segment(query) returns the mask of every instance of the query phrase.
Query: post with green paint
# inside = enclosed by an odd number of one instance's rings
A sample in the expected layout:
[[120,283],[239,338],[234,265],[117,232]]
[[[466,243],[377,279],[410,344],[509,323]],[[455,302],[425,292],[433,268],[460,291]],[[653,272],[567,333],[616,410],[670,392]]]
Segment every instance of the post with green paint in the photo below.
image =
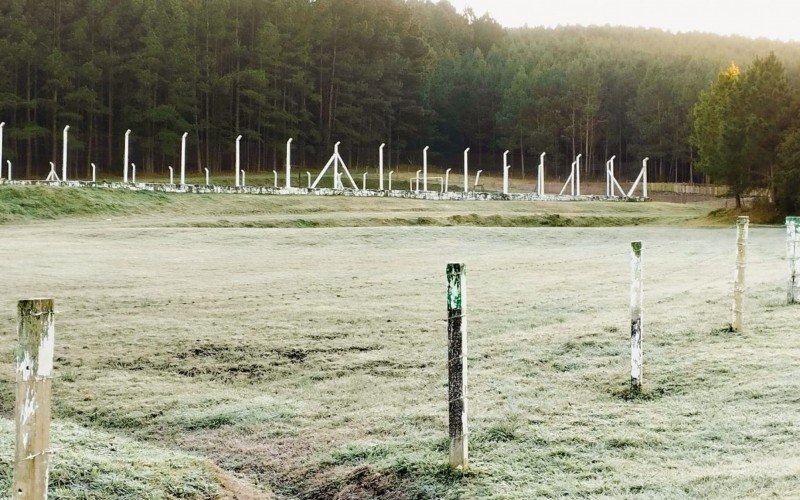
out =
[[737,218],[737,246],[736,263],[734,285],[734,293],[732,309],[732,319],[730,327],[730,332],[738,332],[742,330],[743,326],[743,306],[745,287],[746,253],[749,229],[749,217],[745,216],[741,216]]
[[14,476],[12,495],[15,500],[30,500],[47,498],[48,468],[50,449],[51,383],[53,367],[54,335],[54,307],[52,299],[34,299],[18,301],[18,345],[16,355],[16,446]]
[[643,370],[643,350],[642,346],[643,326],[643,276],[642,255],[643,245],[641,241],[631,242],[631,279],[630,300],[631,322],[630,336],[631,350],[631,390],[635,393],[641,391]]
[[467,351],[466,284],[465,280],[466,272],[465,263],[449,263],[446,270],[448,285],[447,291],[448,337],[449,426],[450,450],[450,466],[454,468],[466,469],[468,465],[467,385]]
[[787,243],[787,255],[788,271],[787,296],[789,304],[795,304],[800,303],[800,276],[798,272],[800,265],[800,216],[786,217]]

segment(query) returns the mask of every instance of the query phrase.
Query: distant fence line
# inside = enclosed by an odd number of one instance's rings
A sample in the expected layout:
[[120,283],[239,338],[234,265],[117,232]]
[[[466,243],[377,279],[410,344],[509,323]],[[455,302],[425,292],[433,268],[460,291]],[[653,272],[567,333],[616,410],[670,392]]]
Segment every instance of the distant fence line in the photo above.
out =
[[203,185],[184,184],[104,182],[77,181],[7,180],[3,179],[0,184],[5,185],[24,186],[39,185],[74,188],[83,187],[102,189],[163,192],[168,193],[192,193],[196,194],[219,193],[261,195],[292,195],[337,196],[392,198],[453,201],[470,201],[474,200],[491,201],[646,201],[646,198],[640,197],[589,195],[564,195],[548,194],[540,195],[534,192],[516,193],[509,193],[477,191],[458,191],[386,190],[340,188],[341,189],[255,186]]

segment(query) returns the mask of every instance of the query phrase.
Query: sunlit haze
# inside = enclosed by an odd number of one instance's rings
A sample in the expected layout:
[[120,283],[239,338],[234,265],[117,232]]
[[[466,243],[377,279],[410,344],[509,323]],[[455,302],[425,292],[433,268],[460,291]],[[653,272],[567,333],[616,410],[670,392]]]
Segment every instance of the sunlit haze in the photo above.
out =
[[700,31],[728,35],[739,35],[755,38],[763,37],[772,39],[800,41],[800,26],[797,21],[800,16],[800,3],[796,0],[766,0],[758,1],[726,0],[608,0],[601,2],[594,0],[564,0],[541,2],[522,0],[449,0],[460,12],[470,6],[478,17],[487,12],[502,25],[509,27],[519,27],[524,25],[553,27],[561,25],[612,25],[635,26],[658,28],[674,32]]

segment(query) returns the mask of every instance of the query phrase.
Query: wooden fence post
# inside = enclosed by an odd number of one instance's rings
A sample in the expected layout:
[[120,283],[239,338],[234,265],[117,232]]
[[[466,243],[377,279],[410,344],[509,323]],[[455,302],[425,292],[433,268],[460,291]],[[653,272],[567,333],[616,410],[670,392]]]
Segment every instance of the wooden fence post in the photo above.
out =
[[730,332],[738,332],[742,330],[743,326],[742,316],[743,310],[743,302],[745,287],[746,255],[747,244],[749,229],[749,217],[745,216],[741,216],[737,218],[737,248],[733,303],[732,310],[732,321],[730,327]]
[[450,467],[466,469],[468,465],[467,385],[467,355],[466,282],[465,278],[466,272],[465,263],[449,263],[446,270],[448,283],[447,294],[448,324],[448,363],[449,409]]
[[643,328],[643,300],[642,241],[631,242],[631,277],[630,300],[631,324],[630,335],[631,349],[631,389],[633,393],[637,393],[642,389],[643,356],[642,342]]
[[800,303],[800,276],[798,276],[798,260],[800,260],[800,251],[798,248],[800,233],[797,226],[800,225],[800,217],[786,217],[787,241],[788,282],[787,296],[789,304]]
[[14,499],[36,500],[47,498],[48,474],[48,463],[50,451],[51,381],[53,367],[54,333],[54,304],[52,299],[34,299],[18,301],[18,346],[16,354],[17,391],[15,412],[16,418],[16,447],[13,492]]

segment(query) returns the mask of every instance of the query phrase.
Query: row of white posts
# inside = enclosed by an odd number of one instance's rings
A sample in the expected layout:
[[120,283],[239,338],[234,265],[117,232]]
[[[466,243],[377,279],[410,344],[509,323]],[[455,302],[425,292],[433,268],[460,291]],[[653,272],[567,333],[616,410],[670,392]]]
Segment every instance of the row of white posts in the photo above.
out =
[[[468,465],[467,374],[467,327],[466,266],[462,263],[449,263],[446,270],[447,281],[448,387],[449,461],[451,467],[465,469]],[[644,329],[643,242],[634,240],[631,244],[630,265],[630,384],[632,396],[639,394],[643,386],[643,340]],[[745,285],[746,251],[749,231],[749,217],[738,217],[737,222],[736,259],[730,331],[737,332],[743,329],[743,308]],[[786,221],[787,235],[787,259],[789,263],[788,302],[794,304],[800,302],[800,286],[798,274],[798,264],[800,260],[800,231],[800,217],[788,217]]]
[[[54,303],[52,299],[33,299],[18,301],[18,347],[16,353],[16,446],[13,485],[13,497],[19,499],[46,499],[50,447],[51,385],[55,339],[54,318]],[[448,394],[449,464],[455,468],[466,469],[468,465],[467,340],[466,266],[462,263],[449,263],[446,269],[447,286]],[[644,330],[643,305],[643,242],[634,240],[631,244],[630,329],[630,380],[632,394],[641,391],[643,383],[643,356],[642,341]],[[739,331],[743,328],[742,318],[749,217],[739,217],[737,221],[737,246],[731,331]],[[797,275],[800,217],[788,217],[786,221],[787,235],[787,260],[789,264],[788,303],[798,303],[800,288]]]
[[[626,193],[619,184],[614,175],[614,159],[614,155],[606,164],[606,196],[621,195],[631,197],[641,181],[643,196],[647,198],[647,166],[648,158],[644,158],[642,170],[630,190]],[[338,151],[341,142],[337,142],[334,147],[334,153],[319,175],[313,183],[309,182],[308,188],[316,188],[326,171],[333,165],[334,189],[344,189],[338,170],[340,165],[354,189],[358,188]],[[563,195],[568,185],[572,196],[581,196],[580,167],[581,153],[571,165],[571,172],[559,195]],[[67,180],[68,131],[71,126],[67,125],[63,128],[62,171],[61,179],[55,172],[55,167],[51,164],[51,171],[46,180]],[[129,183],[129,165],[131,166],[132,180],[135,184],[135,165],[129,162],[130,138],[131,130],[127,129],[124,136],[123,173],[123,183]],[[240,144],[242,137],[240,134],[235,140],[235,187],[243,186],[243,180],[240,180],[241,165]],[[285,177],[285,188],[291,188],[291,146],[293,139],[289,138],[286,144]],[[541,153],[538,167],[537,186],[536,191],[539,196],[544,196],[544,160],[547,153]],[[181,144],[180,185],[185,185],[186,157],[186,145],[187,133],[182,134]],[[509,194],[509,172],[511,167],[508,162],[508,156],[510,152],[506,150],[503,155],[503,194]],[[428,145],[423,149],[422,190],[428,191]],[[379,189],[384,190],[384,143],[379,146]],[[463,192],[469,192],[468,154],[471,148],[465,148],[463,166],[464,173]],[[0,125],[0,174],[2,173],[3,131],[4,121]],[[447,169],[443,189],[446,193],[449,188],[449,173],[451,169]],[[96,166],[92,163],[92,182],[96,182]],[[477,171],[473,189],[477,187],[481,171]],[[172,166],[169,166],[170,184],[174,183]],[[275,177],[274,187],[278,188],[277,172],[273,170]],[[389,190],[391,190],[391,176],[393,172],[389,172]],[[206,185],[210,181],[206,171]],[[366,180],[362,184],[362,189],[366,189]],[[8,161],[10,181],[11,165]]]

